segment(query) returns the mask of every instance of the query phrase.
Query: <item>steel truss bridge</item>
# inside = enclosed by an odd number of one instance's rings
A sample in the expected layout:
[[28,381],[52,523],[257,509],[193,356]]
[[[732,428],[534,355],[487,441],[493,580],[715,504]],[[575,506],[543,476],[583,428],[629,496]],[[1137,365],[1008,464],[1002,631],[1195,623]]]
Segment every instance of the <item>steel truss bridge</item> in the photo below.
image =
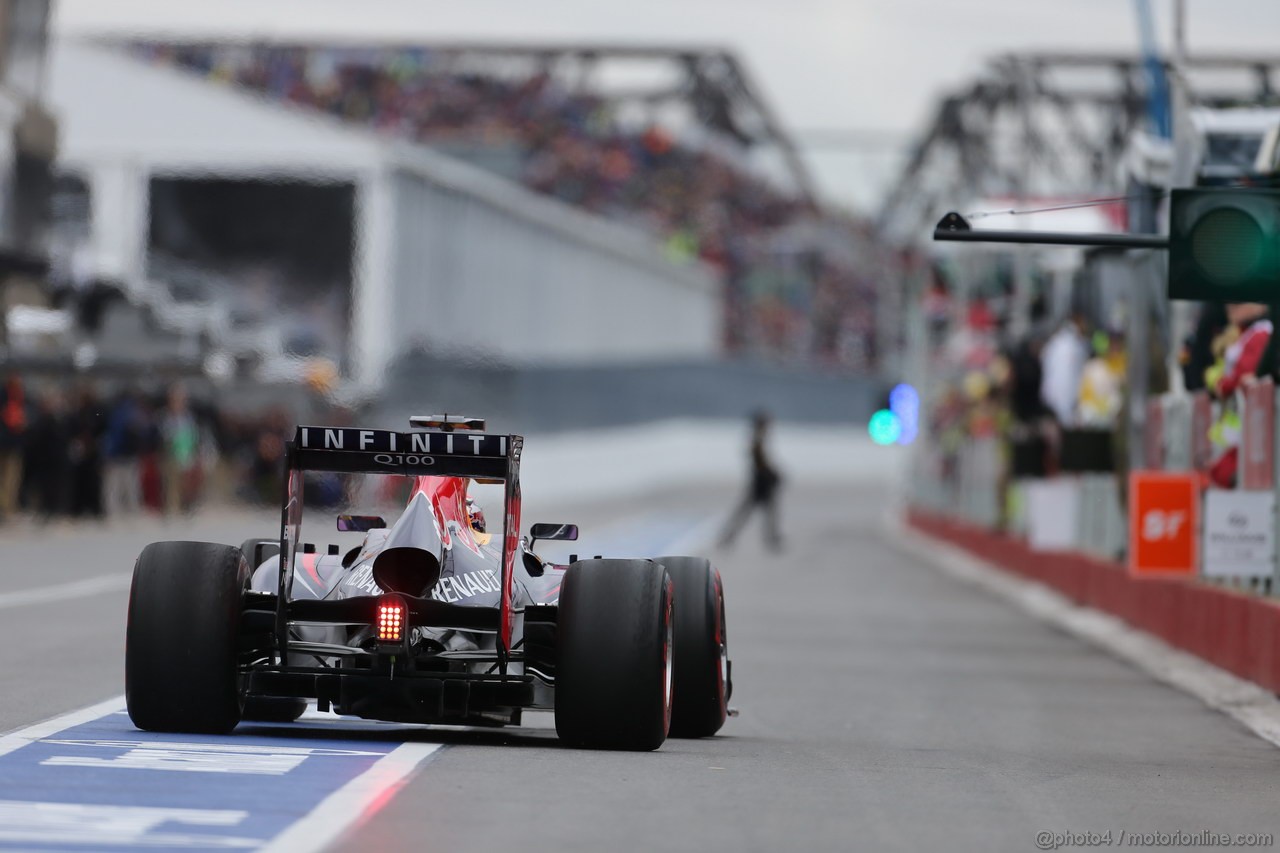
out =
[[[935,221],[947,211],[983,198],[1073,199],[1114,195],[1126,189],[1121,163],[1135,133],[1146,125],[1148,110],[1148,70],[1141,57],[1127,54],[1046,52],[1003,55],[993,58],[974,82],[941,99],[928,126],[913,149],[901,177],[888,195],[879,221],[894,242],[911,243],[926,241]],[[1201,107],[1280,106],[1280,56],[1205,54],[1189,57],[1180,67],[1194,104]],[[1166,72],[1176,73],[1172,63],[1164,61]]]

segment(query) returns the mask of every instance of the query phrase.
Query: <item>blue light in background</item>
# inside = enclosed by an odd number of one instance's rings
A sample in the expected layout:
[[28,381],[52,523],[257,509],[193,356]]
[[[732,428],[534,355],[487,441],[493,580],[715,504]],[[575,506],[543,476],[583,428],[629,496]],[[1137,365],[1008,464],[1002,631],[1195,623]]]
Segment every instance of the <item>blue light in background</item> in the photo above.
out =
[[890,411],[899,412],[908,408],[918,411],[919,399],[917,391],[909,384],[903,383],[894,387],[889,394]]
[[890,412],[898,419],[899,429],[895,442],[904,445],[912,443],[918,435],[919,415],[919,395],[915,388],[905,382],[894,387],[889,394]]

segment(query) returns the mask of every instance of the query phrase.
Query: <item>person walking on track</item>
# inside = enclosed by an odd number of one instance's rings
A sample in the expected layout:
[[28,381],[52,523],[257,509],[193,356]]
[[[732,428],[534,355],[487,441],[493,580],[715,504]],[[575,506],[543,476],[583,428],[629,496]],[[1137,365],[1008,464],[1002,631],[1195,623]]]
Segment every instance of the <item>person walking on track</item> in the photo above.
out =
[[749,452],[750,462],[750,474],[747,492],[729,519],[720,539],[721,546],[730,546],[755,509],[760,509],[764,516],[764,533],[766,545],[773,551],[780,550],[782,545],[778,514],[777,495],[782,479],[767,450],[766,444],[770,423],[770,415],[764,411],[758,411],[752,417],[752,435]]

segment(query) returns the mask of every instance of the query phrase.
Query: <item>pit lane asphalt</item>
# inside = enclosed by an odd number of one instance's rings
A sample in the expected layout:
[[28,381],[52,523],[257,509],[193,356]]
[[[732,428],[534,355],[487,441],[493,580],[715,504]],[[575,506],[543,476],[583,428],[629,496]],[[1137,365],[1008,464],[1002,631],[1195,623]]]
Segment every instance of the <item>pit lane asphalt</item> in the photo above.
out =
[[1185,695],[902,554],[886,539],[884,490],[803,490],[788,491],[787,533],[787,551],[778,557],[759,549],[759,529],[750,526],[734,550],[713,552],[725,581],[736,704],[742,711],[713,740],[671,740],[649,755],[561,749],[550,730],[448,735],[450,744],[382,810],[339,845],[341,850],[561,851],[1034,850],[1036,832],[1280,831],[1280,751]]
[[[547,715],[529,715],[534,727],[504,731],[421,731],[420,740],[448,743],[393,799],[336,847],[359,850],[1034,850],[1036,832],[1275,832],[1280,836],[1280,751],[1194,700],[895,550],[883,520],[884,490],[789,489],[788,548],[778,557],[758,549],[759,530],[750,526],[734,550],[712,552],[725,578],[736,705],[743,710],[716,739],[669,742],[655,754],[603,753],[560,748]],[[0,649],[0,730],[10,729],[122,692],[124,588],[88,598],[0,610],[7,640]],[[4,557],[0,594],[129,570],[139,546],[154,538],[204,538],[232,542],[271,528],[257,516],[214,512],[175,526],[143,521],[123,528],[53,528],[40,538],[25,532],[0,534]],[[591,508],[568,521],[598,522],[672,507],[669,495]],[[701,494],[688,501],[704,510],[727,503],[731,496]]]

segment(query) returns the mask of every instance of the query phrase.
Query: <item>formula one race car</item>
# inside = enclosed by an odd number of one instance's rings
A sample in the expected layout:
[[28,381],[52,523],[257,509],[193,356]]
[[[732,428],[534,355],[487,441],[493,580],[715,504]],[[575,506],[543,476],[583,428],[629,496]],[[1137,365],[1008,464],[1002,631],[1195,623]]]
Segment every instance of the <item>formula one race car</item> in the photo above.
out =
[[[412,432],[303,426],[286,448],[287,480],[279,539],[250,539],[240,547],[189,541],[156,542],[144,548],[135,566],[129,603],[126,648],[127,713],[140,729],[170,732],[229,732],[243,719],[296,720],[311,699],[323,711],[389,721],[487,726],[518,724],[525,709],[554,710],[556,731],[563,741],[581,747],[652,750],[669,736],[711,736],[724,724],[731,687],[721,578],[705,558],[583,559],[566,566],[543,561],[531,548],[536,540],[576,540],[577,526],[534,524],[527,539],[519,536],[521,436],[485,434],[483,421],[448,416],[411,418]],[[338,516],[338,530],[363,534],[363,543],[348,550],[300,543],[304,472],[409,475],[412,493],[398,520],[389,525],[376,516]],[[490,535],[467,493],[472,480],[506,484],[501,538]]]

